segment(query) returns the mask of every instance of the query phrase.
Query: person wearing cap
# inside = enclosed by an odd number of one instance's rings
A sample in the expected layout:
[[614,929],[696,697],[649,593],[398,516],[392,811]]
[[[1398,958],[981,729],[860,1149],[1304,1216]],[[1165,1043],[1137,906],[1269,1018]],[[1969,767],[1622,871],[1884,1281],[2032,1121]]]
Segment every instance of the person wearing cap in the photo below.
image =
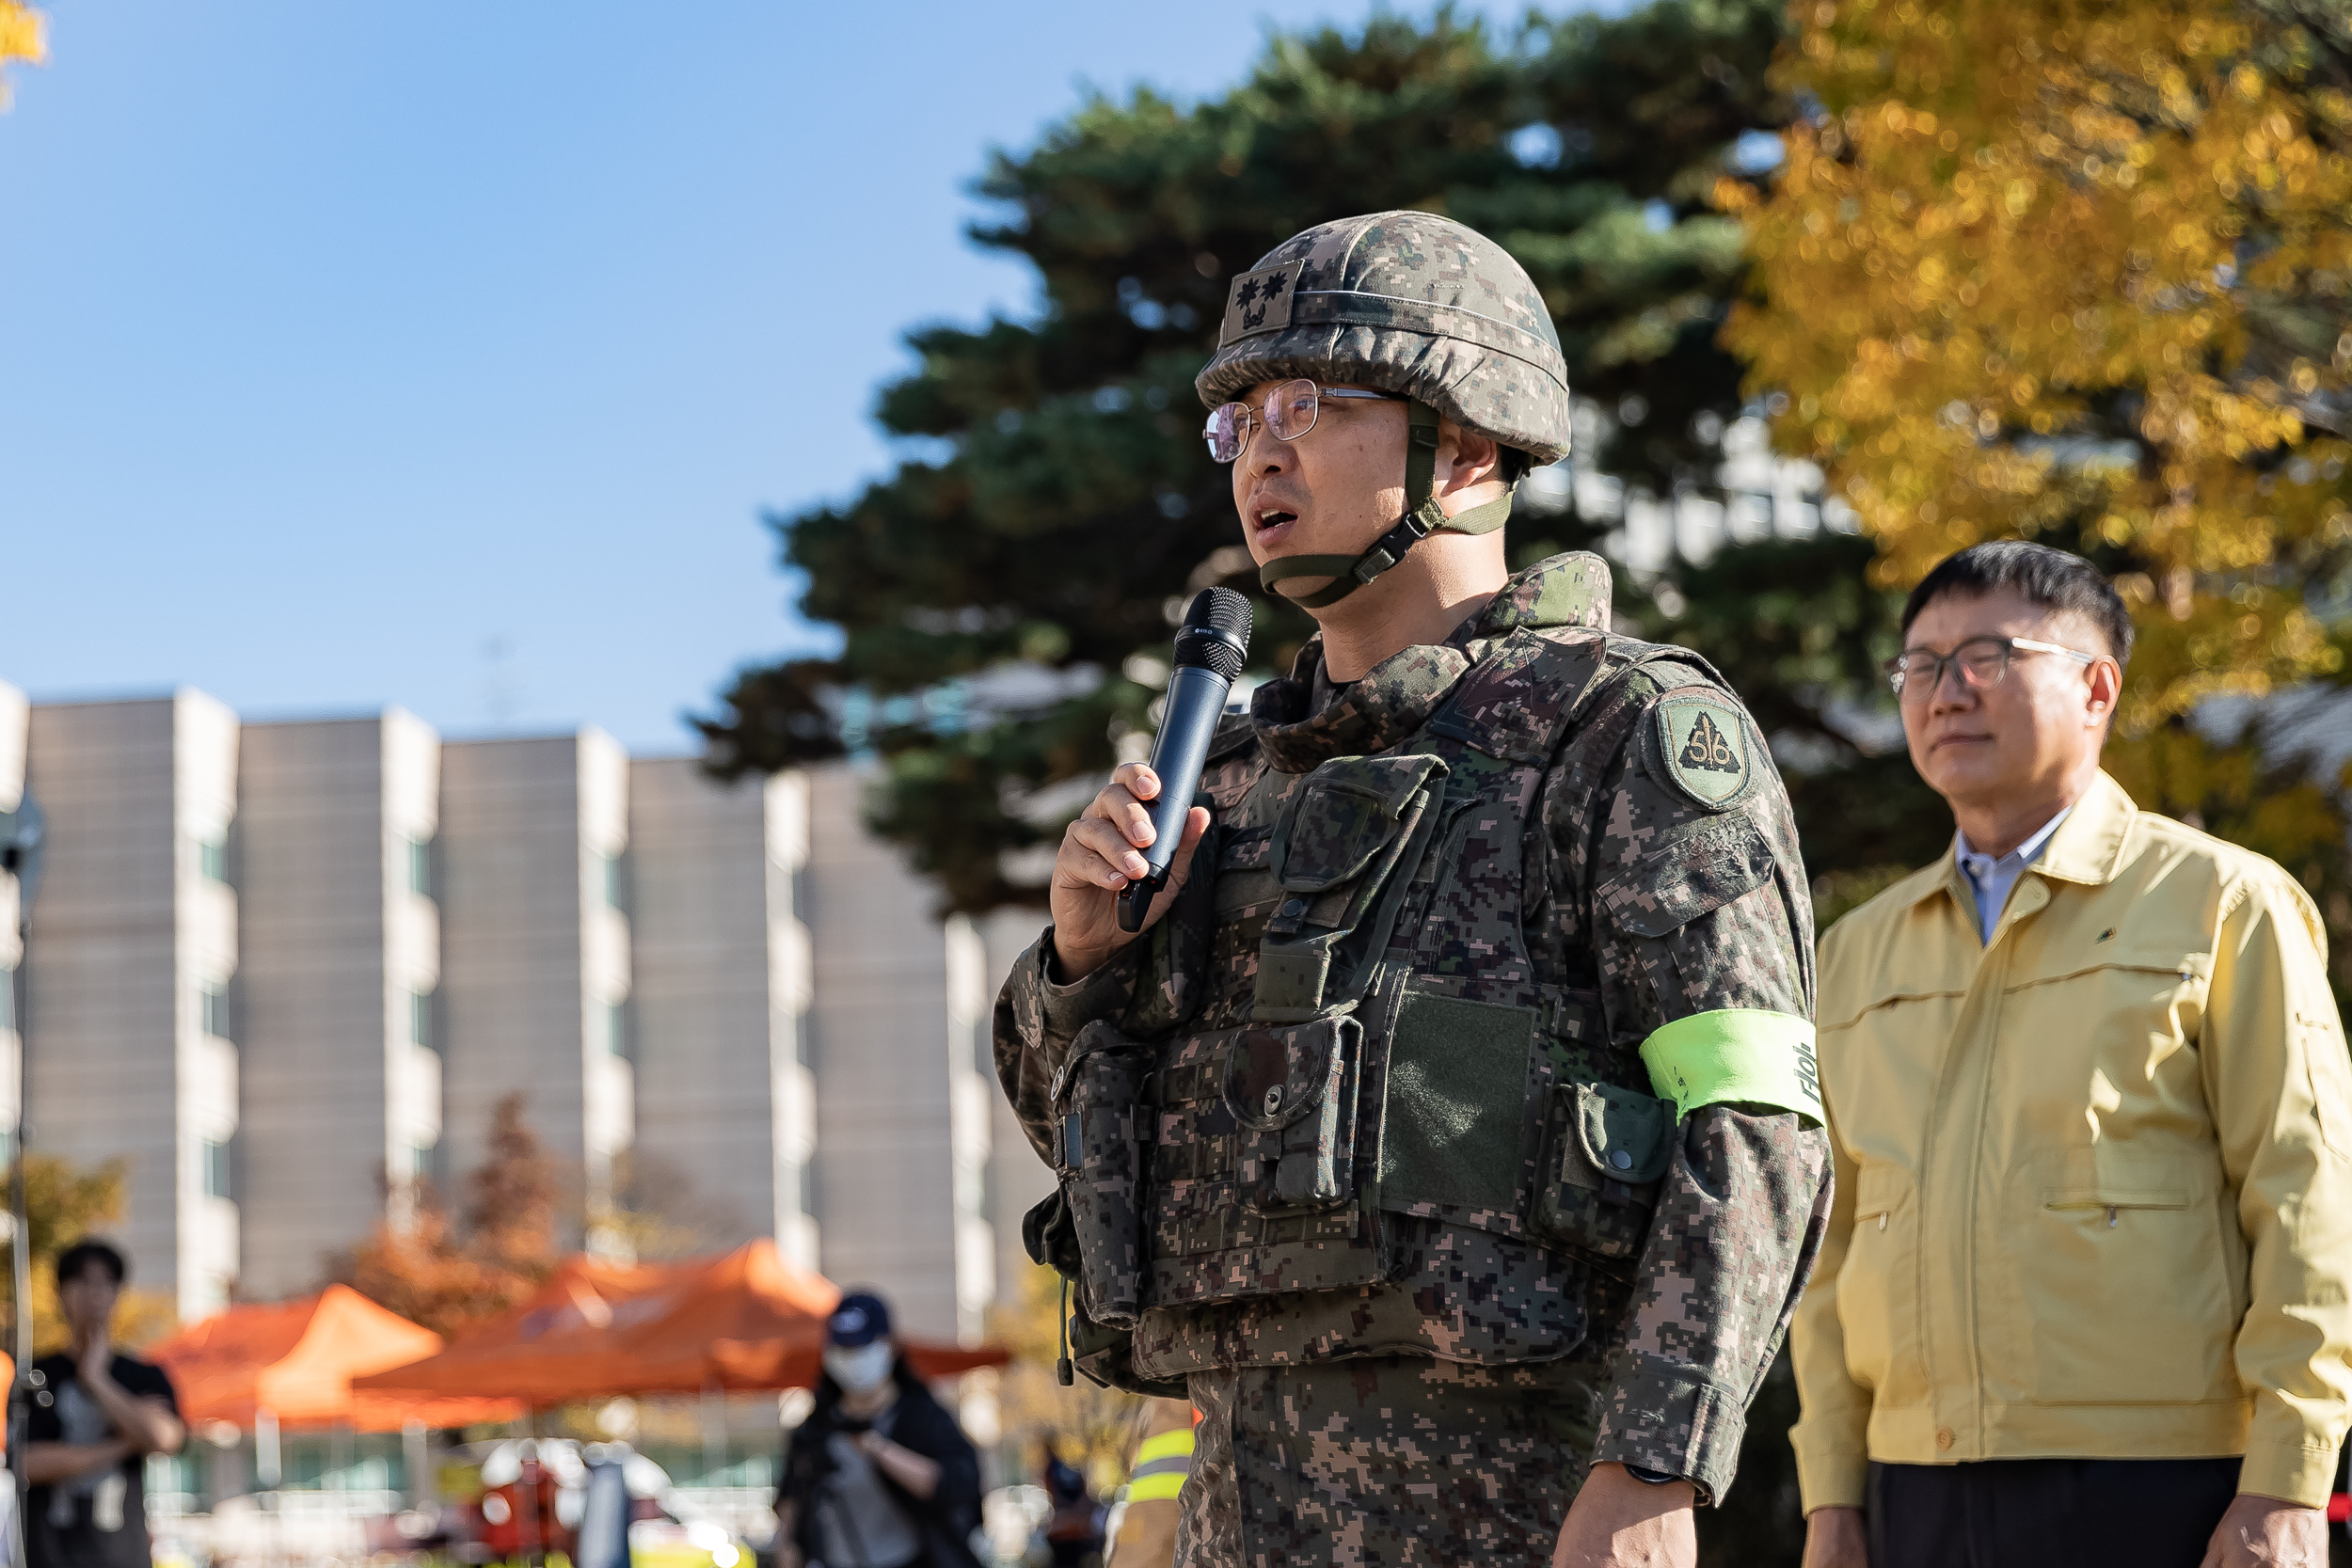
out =
[[1811,1065],[1811,904],[1787,799],[1760,734],[1721,677],[1693,654],[1611,634],[1607,566],[1581,552],[1510,570],[1503,535],[1518,478],[1567,450],[1570,403],[1554,322],[1527,273],[1493,241],[1434,214],[1393,211],[1324,224],[1284,242],[1232,283],[1216,351],[1196,382],[1260,582],[1319,623],[1295,662],[1219,729],[1168,880],[1138,936],[1116,918],[1163,781],[1124,765],[1062,837],[1049,890],[1053,925],[1014,965],[994,1016],[999,1080],[1059,1189],[1025,1227],[1033,1255],[1075,1283],[1071,1360],[1093,1377],[1198,1407],[1194,1456],[1180,1496],[1176,1560],[1195,1564],[1516,1562],[1691,1564],[1693,1513],[1730,1487],[1748,1406],[1773,1357],[1826,1216],[1827,1153]]
[[979,1568],[968,1540],[980,1522],[977,1456],[953,1417],[937,1402],[899,1352],[885,1302],[869,1291],[844,1295],[828,1320],[823,1365],[812,1410],[788,1440],[777,1497],[779,1568]]

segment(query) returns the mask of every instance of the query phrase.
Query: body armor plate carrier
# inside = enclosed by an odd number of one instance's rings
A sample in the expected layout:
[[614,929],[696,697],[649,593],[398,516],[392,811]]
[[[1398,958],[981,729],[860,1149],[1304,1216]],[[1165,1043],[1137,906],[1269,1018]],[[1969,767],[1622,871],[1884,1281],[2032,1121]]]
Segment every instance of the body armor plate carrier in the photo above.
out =
[[[1584,1270],[1625,1275],[1641,1248],[1674,1142],[1675,1108],[1620,1076],[1639,1062],[1606,1048],[1597,995],[1540,980],[1521,933],[1544,862],[1527,839],[1546,769],[1570,737],[1599,765],[1629,742],[1643,703],[1623,678],[1640,664],[1692,656],[1581,628],[1500,638],[1417,733],[1385,752],[1331,758],[1303,776],[1263,767],[1213,826],[1197,865],[1216,868],[1207,920],[1224,924],[1268,909],[1245,1022],[1138,1039],[1102,1021],[1082,1031],[1054,1086],[1062,1236],[1050,1259],[1077,1276],[1082,1317],[1097,1326],[1134,1328],[1148,1313],[1397,1281],[1430,1246],[1504,1246],[1575,1315]],[[1581,1319],[1522,1351],[1463,1359],[1538,1359],[1574,1348]]]

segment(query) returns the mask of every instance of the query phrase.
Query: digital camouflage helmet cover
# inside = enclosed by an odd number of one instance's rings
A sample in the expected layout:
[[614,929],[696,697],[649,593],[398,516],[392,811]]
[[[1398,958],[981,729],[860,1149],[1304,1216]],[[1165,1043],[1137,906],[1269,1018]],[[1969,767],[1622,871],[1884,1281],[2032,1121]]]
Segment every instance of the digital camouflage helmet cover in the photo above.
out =
[[1424,212],[1393,211],[1339,220],[1304,230],[1269,252],[1232,283],[1216,353],[1195,380],[1204,404],[1214,408],[1261,383],[1296,378],[1373,388],[1409,399],[1406,516],[1359,556],[1294,556],[1268,562],[1260,574],[1266,590],[1290,578],[1329,577],[1330,585],[1295,599],[1310,610],[1336,602],[1394,564],[1411,545],[1433,531],[1484,533],[1502,525],[1509,512],[1509,495],[1448,519],[1432,492],[1439,417],[1548,464],[1569,449],[1570,405],[1565,361],[1550,313],[1526,271],[1501,246],[1462,224]]

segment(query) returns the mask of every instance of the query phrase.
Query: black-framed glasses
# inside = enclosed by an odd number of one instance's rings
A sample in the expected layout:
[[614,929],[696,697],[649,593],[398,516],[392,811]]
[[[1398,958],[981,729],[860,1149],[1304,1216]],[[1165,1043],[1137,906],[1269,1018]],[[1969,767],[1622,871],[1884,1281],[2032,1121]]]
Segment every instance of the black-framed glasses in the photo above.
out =
[[1231,465],[1246,451],[1255,429],[1262,426],[1274,437],[1286,442],[1298,440],[1314,428],[1322,399],[1406,402],[1410,400],[1393,394],[1360,388],[1322,387],[1305,378],[1277,384],[1264,398],[1263,413],[1239,401],[1221,404],[1211,411],[1202,434],[1214,462]]
[[2006,677],[2016,652],[2043,653],[2062,656],[2087,667],[2100,656],[2028,639],[1987,636],[1963,640],[1947,655],[1937,655],[1926,649],[1912,649],[1885,662],[1884,670],[1899,699],[1925,700],[1939,689],[1947,664],[1956,670],[1964,687],[1980,691],[1995,687]]

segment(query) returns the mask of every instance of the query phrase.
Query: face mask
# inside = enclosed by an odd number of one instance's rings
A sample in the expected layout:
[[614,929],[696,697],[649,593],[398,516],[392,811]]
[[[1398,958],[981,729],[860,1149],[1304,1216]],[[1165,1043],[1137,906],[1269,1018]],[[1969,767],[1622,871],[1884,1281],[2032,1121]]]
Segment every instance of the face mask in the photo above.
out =
[[890,1375],[894,1358],[891,1344],[885,1339],[878,1339],[865,1346],[852,1349],[830,1346],[824,1351],[823,1361],[826,1371],[847,1393],[865,1394],[878,1388]]

